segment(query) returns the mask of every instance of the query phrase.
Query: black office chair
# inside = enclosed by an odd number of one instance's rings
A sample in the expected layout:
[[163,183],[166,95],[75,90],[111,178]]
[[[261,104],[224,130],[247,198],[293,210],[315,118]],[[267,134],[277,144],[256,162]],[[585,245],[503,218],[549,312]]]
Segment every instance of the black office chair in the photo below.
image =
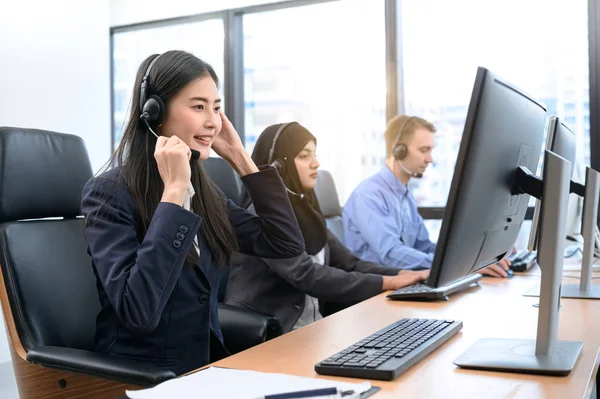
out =
[[211,179],[216,185],[225,195],[229,199],[239,206],[241,202],[242,183],[239,176],[226,160],[222,158],[211,157],[201,162],[204,168]]
[[[342,212],[337,191],[335,185],[332,175],[327,170],[318,170],[317,183],[315,189],[315,193],[325,219],[328,228],[343,244],[344,238]],[[325,317],[347,308],[355,304],[354,302],[345,302],[325,301],[321,300],[319,303],[321,314]]]
[[325,218],[327,226],[343,244],[344,241],[342,210],[340,204],[338,195],[333,178],[329,172],[325,170],[318,170],[317,183],[315,189],[315,193],[323,214]]
[[[84,219],[80,217],[80,202],[83,185],[93,175],[83,140],[76,136],[39,130],[0,127],[0,298],[10,338],[10,350],[21,399],[40,398],[71,398],[82,394],[87,399],[121,396],[125,389],[152,385],[173,377],[173,373],[150,365],[94,351],[95,320],[100,308],[94,275],[84,234]],[[231,340],[235,352],[264,341],[270,331],[271,319],[256,313],[223,305],[218,313],[227,347]]]

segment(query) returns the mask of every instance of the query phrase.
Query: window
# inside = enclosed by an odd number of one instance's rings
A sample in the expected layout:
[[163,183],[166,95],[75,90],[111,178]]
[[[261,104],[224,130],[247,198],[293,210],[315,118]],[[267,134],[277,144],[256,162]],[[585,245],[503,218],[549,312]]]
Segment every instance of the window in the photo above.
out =
[[208,20],[157,27],[152,27],[131,31],[115,32],[113,36],[113,78],[112,87],[114,99],[113,107],[114,129],[113,133],[115,149],[120,140],[125,121],[127,120],[136,73],[142,61],[150,55],[176,49],[190,52],[212,65],[220,79],[222,88],[224,73],[224,34],[223,23],[221,19]]
[[129,96],[130,96],[125,89],[114,90],[114,103],[113,105],[115,112],[120,112],[124,113],[127,111]]
[[332,173],[342,205],[358,183],[381,168],[381,157],[386,154],[384,141],[386,88],[385,53],[385,19],[384,2],[379,0],[366,3],[356,0],[331,2],[244,15],[243,21],[244,35],[245,146],[251,151],[257,138],[267,126],[281,122],[298,121],[315,135],[318,141],[317,153],[322,168]]
[[[405,109],[407,114],[422,116],[437,125],[436,146],[433,153],[435,164],[430,166],[423,179],[410,181],[419,206],[445,206],[460,142],[477,66],[484,66],[544,102],[551,113],[563,118],[573,114],[589,101],[588,94],[587,1],[577,0],[567,3],[556,0],[534,0],[526,2],[511,0],[496,3],[496,7],[490,8],[488,3],[475,0],[404,0],[402,4],[402,35]],[[583,157],[589,153],[589,141],[584,140],[585,129],[589,124],[586,119],[585,124],[573,125],[578,137],[578,152],[581,162],[590,162]],[[573,99],[561,98],[564,93],[572,93]],[[511,29],[506,29],[506,22],[510,21]]]

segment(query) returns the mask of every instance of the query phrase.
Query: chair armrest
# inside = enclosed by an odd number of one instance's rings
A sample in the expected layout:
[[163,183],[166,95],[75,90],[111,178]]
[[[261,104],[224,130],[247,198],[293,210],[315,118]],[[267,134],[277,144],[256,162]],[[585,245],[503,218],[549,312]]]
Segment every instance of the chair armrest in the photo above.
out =
[[282,334],[282,326],[276,317],[261,313],[251,310],[220,303],[218,307],[220,325],[223,334],[225,345],[228,351],[233,354],[237,353],[276,337]]
[[154,365],[140,362],[130,359],[109,354],[64,347],[48,346],[40,346],[27,351],[26,361],[50,368],[75,372],[141,386],[150,386],[175,377],[174,373]]

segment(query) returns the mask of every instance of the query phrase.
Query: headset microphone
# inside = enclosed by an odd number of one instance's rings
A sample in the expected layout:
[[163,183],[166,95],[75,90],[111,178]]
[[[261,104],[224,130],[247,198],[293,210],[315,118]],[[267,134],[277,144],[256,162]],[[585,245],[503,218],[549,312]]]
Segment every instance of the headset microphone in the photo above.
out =
[[[139,119],[143,120],[147,127],[150,132],[158,139],[159,136],[153,131],[145,116],[148,113],[144,112]],[[200,157],[200,152],[196,150],[192,149],[190,149],[191,153],[191,160],[198,160]]]
[[[280,172],[284,170],[284,165],[277,159],[270,163],[270,165],[276,168],[280,173],[280,176],[282,173]],[[304,194],[294,192],[287,187],[284,182],[284,186],[287,192],[292,195],[296,196],[302,199],[304,198]]]
[[422,178],[423,176],[423,174],[410,171],[408,168],[406,168],[402,162],[403,161],[398,160],[398,162],[402,169],[412,177],[415,178]]

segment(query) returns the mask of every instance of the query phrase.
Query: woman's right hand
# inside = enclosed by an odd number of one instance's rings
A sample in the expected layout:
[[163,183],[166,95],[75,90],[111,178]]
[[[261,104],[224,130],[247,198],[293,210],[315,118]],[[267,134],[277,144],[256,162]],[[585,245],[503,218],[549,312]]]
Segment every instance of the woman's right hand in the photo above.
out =
[[164,184],[164,191],[161,201],[170,202],[182,205],[191,179],[191,170],[189,162],[191,158],[191,151],[188,145],[176,136],[167,137],[161,136],[157,140],[154,154],[157,164],[159,172]]
[[384,276],[382,289],[383,291],[394,290],[415,284],[426,280],[429,276],[430,270],[411,271],[409,270],[400,270],[396,276]]

